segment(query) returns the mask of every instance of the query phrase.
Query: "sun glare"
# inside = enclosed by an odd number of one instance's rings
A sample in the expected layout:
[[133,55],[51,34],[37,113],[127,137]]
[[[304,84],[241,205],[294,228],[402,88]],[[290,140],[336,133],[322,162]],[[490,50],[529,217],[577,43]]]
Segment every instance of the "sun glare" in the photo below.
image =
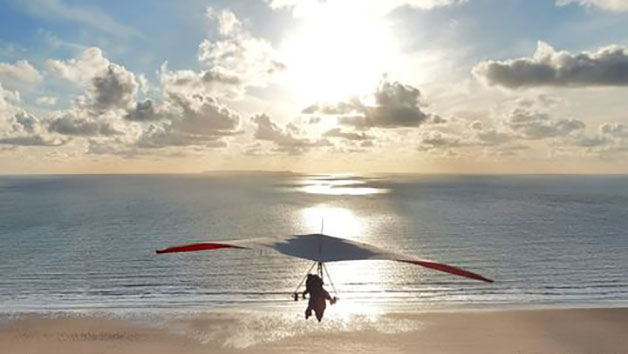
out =
[[287,66],[286,78],[289,86],[293,88],[297,96],[310,101],[333,101],[367,93],[373,90],[381,76],[393,67],[397,52],[395,40],[388,22],[376,14],[351,8],[345,2],[321,2],[309,9],[301,18],[301,24],[295,32],[284,40],[281,51]]

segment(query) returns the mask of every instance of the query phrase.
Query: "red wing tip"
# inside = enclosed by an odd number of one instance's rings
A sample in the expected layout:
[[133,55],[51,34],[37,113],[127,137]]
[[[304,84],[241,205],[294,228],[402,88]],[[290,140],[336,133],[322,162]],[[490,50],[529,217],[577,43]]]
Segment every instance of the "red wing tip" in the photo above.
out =
[[170,253],[181,252],[188,252],[210,250],[226,248],[243,248],[245,247],[236,246],[228,244],[213,242],[208,242],[206,243],[201,243],[191,244],[180,246],[175,246],[160,250],[155,250],[156,254]]
[[420,265],[424,267],[441,271],[455,275],[471,279],[482,281],[489,283],[493,283],[493,280],[473,272],[433,261],[429,260],[400,260],[403,262]]
[[482,277],[480,280],[481,280],[488,283],[494,283],[494,280]]

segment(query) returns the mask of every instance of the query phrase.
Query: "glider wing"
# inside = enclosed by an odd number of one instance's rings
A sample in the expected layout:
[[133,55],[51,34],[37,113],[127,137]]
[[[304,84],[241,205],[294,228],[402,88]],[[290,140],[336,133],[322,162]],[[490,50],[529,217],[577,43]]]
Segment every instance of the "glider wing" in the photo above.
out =
[[156,251],[158,253],[187,252],[227,248],[246,249],[271,250],[285,255],[324,263],[328,262],[362,260],[389,260],[413,264],[467,278],[488,282],[493,281],[471,271],[426,259],[422,259],[400,253],[392,252],[367,244],[321,234],[310,234],[308,235],[297,235],[281,238],[256,238],[237,240],[218,241],[192,244],[172,247]]

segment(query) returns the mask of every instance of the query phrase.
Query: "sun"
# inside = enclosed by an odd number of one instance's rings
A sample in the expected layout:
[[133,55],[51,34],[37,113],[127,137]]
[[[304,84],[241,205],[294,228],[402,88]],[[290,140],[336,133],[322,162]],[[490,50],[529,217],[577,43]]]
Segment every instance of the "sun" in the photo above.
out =
[[310,101],[337,101],[372,92],[383,75],[394,66],[398,57],[397,42],[393,35],[390,22],[376,13],[358,9],[349,2],[330,2],[317,3],[302,13],[298,21],[300,24],[295,31],[286,36],[280,48],[286,67],[285,79],[288,86],[298,97]]

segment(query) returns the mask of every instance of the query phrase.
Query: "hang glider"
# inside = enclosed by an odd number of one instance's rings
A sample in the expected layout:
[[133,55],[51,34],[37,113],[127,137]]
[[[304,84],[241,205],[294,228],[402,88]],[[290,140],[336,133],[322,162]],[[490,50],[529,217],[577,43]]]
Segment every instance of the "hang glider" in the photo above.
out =
[[491,283],[492,280],[473,272],[445,264],[400,253],[388,251],[384,249],[367,244],[322,234],[308,234],[306,235],[296,235],[280,238],[255,238],[235,240],[225,240],[205,242],[172,247],[156,251],[157,254],[211,250],[227,248],[261,250],[272,250],[284,255],[310,260],[320,264],[331,262],[365,260],[388,260],[412,264],[435,270],[444,272],[463,277]]

